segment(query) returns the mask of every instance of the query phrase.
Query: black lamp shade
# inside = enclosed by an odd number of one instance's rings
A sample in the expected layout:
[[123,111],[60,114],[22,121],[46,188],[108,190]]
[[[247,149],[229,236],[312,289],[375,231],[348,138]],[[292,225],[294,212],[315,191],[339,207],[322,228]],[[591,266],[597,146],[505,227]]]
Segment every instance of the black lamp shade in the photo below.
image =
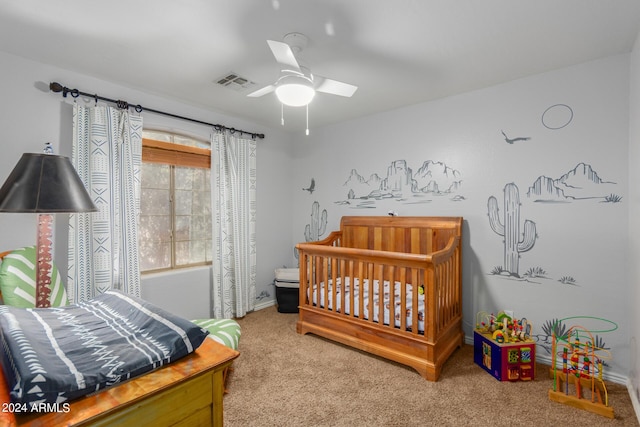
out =
[[0,212],[57,213],[84,212],[93,212],[98,210],[92,201],[69,158],[50,154],[24,153],[0,190]]

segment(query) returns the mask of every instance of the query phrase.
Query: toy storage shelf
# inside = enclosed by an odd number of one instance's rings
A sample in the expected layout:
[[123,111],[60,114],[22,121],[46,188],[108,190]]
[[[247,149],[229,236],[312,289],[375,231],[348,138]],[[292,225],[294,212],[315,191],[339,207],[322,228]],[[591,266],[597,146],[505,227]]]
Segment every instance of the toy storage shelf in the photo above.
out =
[[490,374],[500,381],[524,381],[533,380],[535,376],[535,343],[531,341],[502,343],[496,342],[491,336],[474,330],[474,362]]

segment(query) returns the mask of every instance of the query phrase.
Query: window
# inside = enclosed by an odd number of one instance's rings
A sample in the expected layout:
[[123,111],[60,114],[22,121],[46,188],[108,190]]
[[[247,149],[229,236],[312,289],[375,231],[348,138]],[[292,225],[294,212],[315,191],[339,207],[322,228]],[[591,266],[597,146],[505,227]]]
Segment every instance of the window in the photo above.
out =
[[142,272],[148,272],[211,264],[211,203],[210,180],[210,149],[208,143],[180,135],[164,132],[144,131],[141,176],[141,192],[139,238],[140,263]]

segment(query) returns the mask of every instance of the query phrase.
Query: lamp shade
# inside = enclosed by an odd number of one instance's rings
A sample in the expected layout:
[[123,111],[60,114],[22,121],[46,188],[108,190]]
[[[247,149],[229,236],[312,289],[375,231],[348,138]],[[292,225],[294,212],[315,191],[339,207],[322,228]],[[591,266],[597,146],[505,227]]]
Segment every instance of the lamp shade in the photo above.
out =
[[298,75],[285,75],[277,82],[275,91],[278,98],[283,104],[295,107],[308,105],[311,102],[315,95],[315,90],[311,81],[311,80],[304,76]]
[[0,212],[51,213],[93,212],[98,210],[92,201],[69,158],[50,154],[24,153],[0,189]]

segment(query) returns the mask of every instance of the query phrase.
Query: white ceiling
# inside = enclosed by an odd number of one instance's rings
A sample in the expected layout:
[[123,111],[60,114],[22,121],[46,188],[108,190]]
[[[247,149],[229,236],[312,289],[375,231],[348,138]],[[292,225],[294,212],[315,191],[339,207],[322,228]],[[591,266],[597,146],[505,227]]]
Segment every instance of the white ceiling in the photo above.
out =
[[[102,2],[82,0],[0,0],[0,50],[219,112],[240,117],[272,127],[280,126],[280,106],[273,93],[260,98],[246,98],[246,93],[275,81],[280,71],[265,40],[281,40],[286,33],[302,32],[311,39],[301,57],[314,73],[360,86],[352,99],[319,93],[310,106],[310,128],[316,127],[452,95],[631,50],[640,28],[640,0],[346,0],[111,0]],[[232,71],[257,83],[255,88],[240,92],[216,85],[216,80]],[[285,108],[286,131],[304,130],[304,108]],[[112,95],[136,103],[123,93]],[[59,82],[73,88],[74,82]],[[93,88],[77,88],[92,93]]]

